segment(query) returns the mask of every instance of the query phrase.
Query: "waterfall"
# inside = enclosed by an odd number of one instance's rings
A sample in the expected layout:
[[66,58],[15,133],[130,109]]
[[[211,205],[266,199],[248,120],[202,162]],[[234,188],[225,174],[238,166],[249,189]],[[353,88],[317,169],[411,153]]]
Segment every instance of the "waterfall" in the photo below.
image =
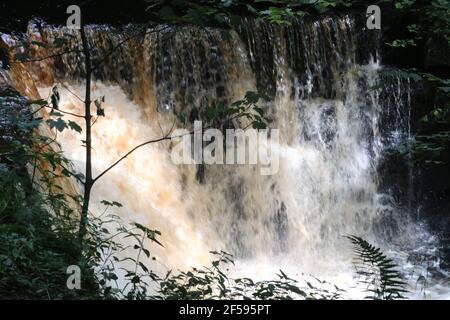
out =
[[[111,55],[106,54],[127,37],[127,29],[116,32],[105,26],[90,26],[87,39],[95,45],[93,98],[105,97],[106,117],[98,120],[93,127],[93,167],[95,176],[134,146],[167,133],[172,126],[181,127],[173,114],[182,112],[194,120],[200,111],[215,101],[229,103],[241,99],[248,90],[259,90],[273,99],[263,105],[265,113],[273,120],[269,127],[280,129],[280,140],[276,147],[280,157],[279,170],[275,175],[261,176],[255,165],[175,165],[170,160],[171,143],[167,141],[143,147],[111,171],[94,187],[91,210],[95,213],[102,212],[101,200],[117,201],[125,205],[116,211],[123,217],[162,231],[163,248],[155,248],[158,262],[168,268],[181,268],[208,263],[208,250],[223,250],[234,254],[241,269],[255,276],[266,276],[266,272],[281,269],[335,280],[351,278],[352,250],[344,235],[361,236],[406,261],[408,256],[405,246],[426,241],[431,248],[434,243],[420,224],[415,223],[407,210],[398,209],[388,188],[381,188],[383,177],[379,173],[385,150],[409,138],[408,98],[411,89],[399,80],[386,81],[379,73],[383,68],[377,48],[376,35],[361,39],[361,27],[351,15],[310,21],[294,21],[291,26],[277,26],[247,19],[226,38],[220,30],[185,27],[175,33],[167,29],[128,41]],[[29,69],[43,98],[49,96],[50,84],[61,82],[61,109],[82,114],[83,106],[76,96],[83,96],[82,74],[84,69],[82,55],[73,52],[51,62],[45,61],[30,64]],[[80,172],[83,168],[84,152],[79,134],[66,130],[57,137],[66,155]],[[62,28],[30,24],[28,39],[52,39],[73,32]],[[38,57],[49,53],[37,48],[34,54]]]

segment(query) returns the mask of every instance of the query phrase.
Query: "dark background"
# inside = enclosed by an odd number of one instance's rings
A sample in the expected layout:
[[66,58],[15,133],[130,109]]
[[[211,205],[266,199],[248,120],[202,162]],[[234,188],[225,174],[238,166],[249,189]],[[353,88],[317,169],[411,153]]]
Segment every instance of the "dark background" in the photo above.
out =
[[54,24],[65,24],[66,20],[69,16],[66,12],[67,6],[75,4],[80,6],[82,13],[82,19],[84,24],[95,23],[103,23],[115,25],[119,25],[129,23],[144,22],[146,15],[145,10],[147,6],[144,0],[113,1],[103,0],[86,0],[82,1],[68,0],[62,0],[30,1],[18,0],[14,1],[8,0],[3,0],[0,4],[0,32],[11,32],[11,30],[21,31],[25,31],[28,21],[33,18],[43,18],[47,23]]

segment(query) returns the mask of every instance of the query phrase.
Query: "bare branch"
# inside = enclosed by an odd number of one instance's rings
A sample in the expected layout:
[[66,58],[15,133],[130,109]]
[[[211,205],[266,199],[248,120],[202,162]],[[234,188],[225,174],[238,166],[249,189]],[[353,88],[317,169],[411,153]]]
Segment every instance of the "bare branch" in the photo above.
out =
[[[167,136],[171,134],[176,122],[176,118],[174,118],[174,122],[173,120],[171,127],[168,132],[167,135],[164,131],[159,120],[159,116],[158,115],[157,117],[157,122],[162,135],[163,136]],[[157,114],[159,115],[159,113]]]
[[131,154],[138,149],[146,145],[153,143],[159,142],[161,141],[173,139],[175,137],[165,136],[163,137],[158,139],[152,140],[147,141],[141,144],[136,146],[115,162],[94,179],[93,178],[93,183],[94,183],[98,180],[104,175],[116,166]]
[[95,126],[94,125],[97,121],[99,118],[99,117],[98,115],[92,123],[91,126]]
[[[93,180],[93,184],[103,176],[111,170],[135,151],[142,147],[147,145],[150,144],[160,142],[166,140],[170,140],[181,137],[194,134],[196,132],[195,130],[185,134],[177,136],[169,136],[172,134],[175,122],[174,122],[170,131],[164,136],[158,139],[150,140],[136,146],[125,154],[125,155],[120,158],[106,169],[94,179]],[[245,110],[238,114],[234,117],[230,118],[229,121],[233,121],[232,120],[241,116],[251,107],[247,106]],[[212,126],[208,126],[206,127],[202,127],[201,129],[202,131],[211,127]],[[250,126],[245,126],[244,130],[248,128]]]
[[[82,115],[81,115],[73,113],[66,111],[65,111],[58,109],[59,110],[55,110],[58,112],[69,115],[76,117],[82,118],[86,118]],[[43,107],[54,109],[51,106],[47,105]]]
[[[93,183],[94,183],[98,180],[104,175],[116,166],[134,152],[140,148],[149,144],[160,142],[166,140],[170,140],[194,134],[196,132],[195,130],[182,135],[174,136],[168,136],[172,133],[173,129],[173,125],[172,128],[168,134],[160,138],[152,140],[150,140],[136,146],[115,162],[94,179],[93,178]],[[209,127],[207,127],[199,129],[202,130],[206,129]]]
[[59,57],[66,54],[78,52],[79,53],[83,52],[81,50],[77,50],[73,49],[75,50],[70,50],[58,53],[44,57],[40,58],[24,60],[24,61],[17,60],[15,61],[10,62],[12,63],[23,63],[38,62],[54,58]]
[[84,103],[84,100],[68,88],[68,86],[66,86],[63,82],[59,81],[56,81],[60,84],[70,93],[83,103]]
[[107,53],[106,53],[100,61],[96,62],[96,67],[95,65],[92,69],[93,72],[109,57],[120,47],[125,43],[139,36],[144,36],[153,33],[159,32],[169,28],[169,26],[165,26],[159,29],[154,29],[141,33],[135,34],[124,39],[117,44]]
[[44,106],[41,106],[37,109],[30,114],[33,115],[35,114],[44,108],[48,106],[46,105],[42,105]]

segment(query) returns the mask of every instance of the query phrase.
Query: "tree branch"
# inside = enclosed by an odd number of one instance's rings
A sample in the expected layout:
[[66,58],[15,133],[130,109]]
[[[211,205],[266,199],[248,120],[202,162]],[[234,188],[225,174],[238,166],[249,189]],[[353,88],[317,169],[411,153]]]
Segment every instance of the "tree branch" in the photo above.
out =
[[[66,111],[61,110],[57,109],[55,112],[58,112],[69,115],[76,117],[83,118],[85,117],[82,115],[77,114]],[[47,105],[43,107],[54,109],[51,106]]]
[[138,149],[146,145],[166,140],[170,140],[174,138],[176,137],[174,137],[166,136],[161,138],[153,140],[147,141],[139,145],[138,145],[132,149],[106,169],[99,175],[94,179],[93,178],[93,183],[94,183],[98,180],[104,175],[116,166],[131,154]]
[[95,65],[92,69],[93,72],[97,70],[98,67],[120,47],[125,43],[139,36],[144,36],[148,34],[159,32],[169,28],[169,26],[165,26],[159,29],[153,29],[149,31],[143,32],[145,33],[139,33],[128,37],[121,41],[112,48],[109,52],[104,55],[100,61],[96,62],[96,67]]
[[84,103],[84,100],[68,88],[68,86],[67,86],[63,83],[62,82],[57,80],[57,82],[61,85],[70,93],[83,103]]
[[44,57],[40,58],[32,59],[28,59],[23,61],[17,60],[10,62],[13,63],[22,63],[39,62],[44,60],[51,59],[57,57],[59,57],[65,54],[79,52],[77,53],[82,53],[83,51],[73,49],[75,50],[71,50],[58,53]]
[[[155,143],[160,142],[166,140],[170,140],[181,137],[194,134],[195,130],[185,134],[177,136],[170,136],[170,135],[173,131],[173,125],[170,132],[166,135],[165,136],[158,139],[150,140],[136,146],[125,154],[125,155],[120,158],[106,169],[92,181],[94,183],[98,180],[104,175],[116,166],[125,159],[131,154],[135,151],[142,147],[152,143]],[[201,129],[202,131],[208,127],[206,127]]]
[[[136,146],[125,154],[125,155],[120,158],[106,169],[94,179],[93,180],[93,184],[103,176],[111,170],[135,151],[142,147],[152,143],[155,143],[160,142],[166,140],[170,140],[188,135],[191,135],[195,133],[195,130],[183,135],[175,136],[169,136],[172,132],[174,127],[173,125],[171,129],[168,133],[168,134],[158,139],[150,140]],[[229,119],[228,120],[228,121],[232,121],[233,119],[238,118],[244,114],[246,110],[248,110],[251,106],[252,105],[248,105],[245,110],[233,117]],[[206,127],[202,127],[202,131],[211,127],[212,126],[208,126]],[[244,130],[248,128],[250,126],[245,126]]]

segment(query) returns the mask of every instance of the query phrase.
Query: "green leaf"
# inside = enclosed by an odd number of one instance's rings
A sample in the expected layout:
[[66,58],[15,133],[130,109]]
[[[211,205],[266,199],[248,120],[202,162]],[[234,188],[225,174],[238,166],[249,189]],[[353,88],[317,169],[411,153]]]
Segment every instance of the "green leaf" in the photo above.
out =
[[257,103],[259,101],[260,97],[260,95],[256,92],[248,91],[245,96],[246,99],[248,103]]
[[150,270],[141,262],[139,262],[139,266],[145,271],[143,272],[147,272]]
[[262,117],[264,116],[264,111],[259,107],[254,107],[253,109]]
[[49,119],[46,121],[49,126],[52,130],[54,128],[56,129],[60,132],[61,132],[68,127],[67,126],[66,122],[61,118],[58,118],[57,120],[51,119]]
[[261,122],[253,122],[252,125],[253,129],[266,129],[267,127],[267,125],[265,123]]
[[115,201],[111,202],[110,202],[106,200],[102,200],[101,203],[102,204],[107,206],[111,206],[122,207],[122,204],[118,202]]
[[39,100],[32,100],[28,102],[31,104],[35,104],[40,106],[44,106],[48,105],[48,102],[46,100],[42,99],[37,99]]
[[83,132],[82,131],[82,128],[75,122],[70,120],[68,120],[68,127],[73,130],[79,133]]
[[60,113],[56,111],[52,110],[49,115],[52,116],[59,117],[63,117],[63,114]]
[[404,48],[410,46],[416,46],[414,39],[397,39],[390,43],[386,43],[386,45],[387,45],[394,48]]

